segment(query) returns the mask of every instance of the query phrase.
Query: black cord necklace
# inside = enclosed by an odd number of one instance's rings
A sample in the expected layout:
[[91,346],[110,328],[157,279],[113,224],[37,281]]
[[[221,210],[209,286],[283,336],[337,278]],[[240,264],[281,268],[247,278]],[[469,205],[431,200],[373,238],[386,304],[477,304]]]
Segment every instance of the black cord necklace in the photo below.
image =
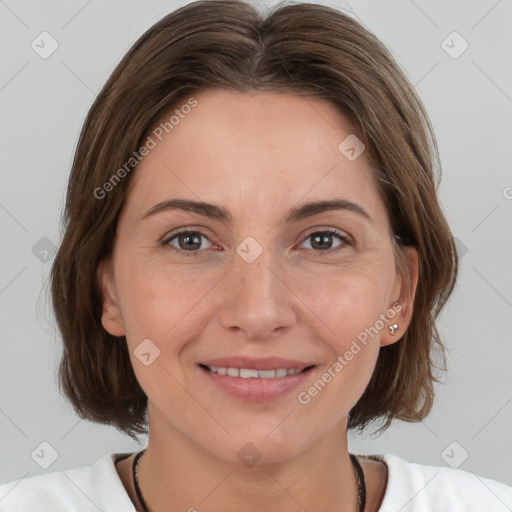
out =
[[[356,456],[349,454],[356,473],[358,489],[358,503],[359,505],[358,512],[364,512],[366,501],[366,488],[363,470]],[[133,482],[137,497],[143,509],[143,512],[149,512],[138,482],[137,469],[138,464],[141,457],[145,451],[145,449],[136,455],[133,462],[132,469],[132,474]]]

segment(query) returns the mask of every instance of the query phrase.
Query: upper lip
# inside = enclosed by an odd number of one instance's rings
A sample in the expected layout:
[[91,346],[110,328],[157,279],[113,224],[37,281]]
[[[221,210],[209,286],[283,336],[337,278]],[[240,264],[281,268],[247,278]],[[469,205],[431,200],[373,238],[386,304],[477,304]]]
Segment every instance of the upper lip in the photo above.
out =
[[281,357],[259,357],[259,358],[243,356],[232,356],[230,357],[218,358],[200,361],[200,364],[211,367],[213,366],[218,367],[245,369],[266,370],[276,370],[281,368],[290,369],[303,369],[310,366],[314,366],[314,364],[310,362],[303,362],[292,359]]

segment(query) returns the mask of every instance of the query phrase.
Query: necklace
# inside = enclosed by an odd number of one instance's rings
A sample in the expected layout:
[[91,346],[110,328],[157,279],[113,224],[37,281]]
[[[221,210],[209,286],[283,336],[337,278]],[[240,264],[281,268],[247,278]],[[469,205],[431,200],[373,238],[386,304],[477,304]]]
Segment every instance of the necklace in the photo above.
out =
[[[366,488],[363,470],[356,456],[349,454],[352,463],[355,470],[358,489],[358,512],[364,512],[366,501]],[[145,449],[136,455],[133,462],[132,469],[132,474],[133,482],[137,497],[142,507],[144,512],[149,512],[138,482],[137,467],[141,457],[145,451]]]

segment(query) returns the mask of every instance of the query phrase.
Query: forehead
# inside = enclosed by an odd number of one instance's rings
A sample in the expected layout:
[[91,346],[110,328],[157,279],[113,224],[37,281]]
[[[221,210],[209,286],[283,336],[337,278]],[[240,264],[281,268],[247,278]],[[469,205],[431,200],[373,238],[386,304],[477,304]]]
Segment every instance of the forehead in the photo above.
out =
[[340,152],[339,145],[348,137],[354,137],[353,129],[347,119],[329,102],[314,98],[288,94],[264,92],[241,93],[215,89],[208,89],[192,96],[197,103],[194,108],[181,110],[177,104],[171,112],[164,114],[155,127],[162,126],[175,112],[172,127],[162,131],[161,140],[152,135],[156,145],[136,168],[130,201],[140,213],[159,201],[175,196],[206,200],[216,203],[246,204],[249,200],[253,206],[273,204],[285,195],[294,203],[307,194],[309,199],[339,196],[362,203],[371,210],[370,203],[378,201],[379,192],[376,179],[364,152],[352,162]]

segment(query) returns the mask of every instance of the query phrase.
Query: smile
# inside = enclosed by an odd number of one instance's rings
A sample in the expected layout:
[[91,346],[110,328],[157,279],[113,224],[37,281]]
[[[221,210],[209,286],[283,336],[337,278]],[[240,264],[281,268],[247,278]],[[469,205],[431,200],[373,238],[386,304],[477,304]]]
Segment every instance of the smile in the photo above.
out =
[[284,398],[297,389],[303,389],[318,365],[279,357],[260,358],[236,357],[211,359],[197,364],[200,373],[212,387],[229,396],[245,402],[259,403],[272,401]]
[[296,375],[305,371],[313,366],[309,366],[301,369],[293,368],[288,369],[286,368],[280,368],[273,370],[259,370],[247,368],[219,367],[215,366],[199,365],[215,374],[232,377],[238,377],[246,379],[270,379],[279,378]]

